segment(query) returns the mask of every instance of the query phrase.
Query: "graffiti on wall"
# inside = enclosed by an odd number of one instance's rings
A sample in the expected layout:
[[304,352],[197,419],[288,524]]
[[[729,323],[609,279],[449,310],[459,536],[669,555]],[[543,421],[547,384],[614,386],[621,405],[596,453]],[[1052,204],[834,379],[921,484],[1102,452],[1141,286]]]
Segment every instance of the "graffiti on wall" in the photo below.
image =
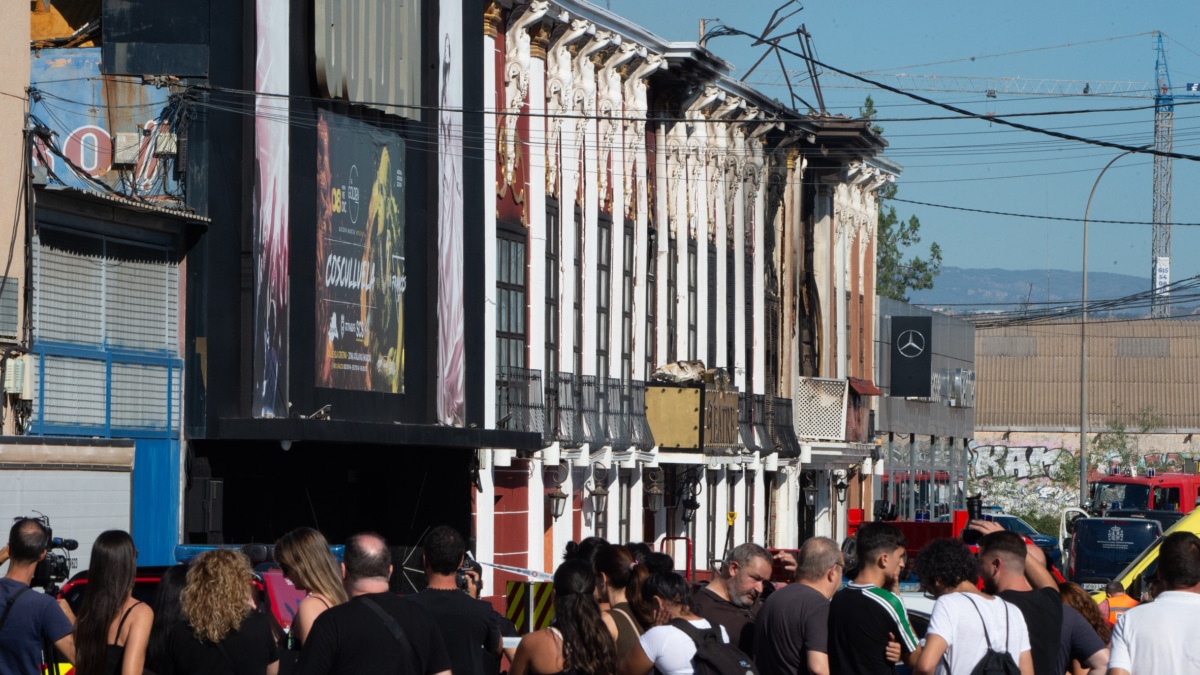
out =
[[969,449],[971,477],[976,478],[1008,476],[1019,479],[1050,477],[1055,466],[1062,461],[1070,458],[1074,453],[1062,448],[1051,448],[1042,446],[1012,447],[1000,445],[972,445]]

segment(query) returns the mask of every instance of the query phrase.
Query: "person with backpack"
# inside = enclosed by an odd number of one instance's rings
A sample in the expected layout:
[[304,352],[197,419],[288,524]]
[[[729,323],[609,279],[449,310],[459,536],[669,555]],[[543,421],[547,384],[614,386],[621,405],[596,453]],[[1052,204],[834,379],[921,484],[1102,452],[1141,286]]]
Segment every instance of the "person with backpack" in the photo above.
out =
[[917,661],[915,672],[922,675],[1033,675],[1033,664],[1027,627],[1021,611],[1003,599],[983,593],[976,586],[979,575],[979,561],[962,541],[955,539],[937,539],[922,548],[917,558],[915,571],[923,589],[937,597],[926,635],[925,646]]
[[730,643],[730,637],[723,627],[700,617],[694,613],[689,585],[680,574],[653,574],[645,582],[642,588],[643,599],[653,608],[655,625],[640,636],[639,641],[621,665],[621,675],[646,675],[653,670],[662,675],[758,675],[753,663],[746,654]]

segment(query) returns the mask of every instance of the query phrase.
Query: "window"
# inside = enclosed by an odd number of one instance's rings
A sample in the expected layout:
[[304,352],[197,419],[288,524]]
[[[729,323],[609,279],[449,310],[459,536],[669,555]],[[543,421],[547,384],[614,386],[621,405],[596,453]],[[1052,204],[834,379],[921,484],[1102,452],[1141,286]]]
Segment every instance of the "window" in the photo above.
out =
[[734,372],[736,361],[736,282],[735,254],[731,241],[726,253],[726,295],[724,300],[725,304],[726,338],[726,366],[730,373]]
[[657,245],[657,232],[653,229],[649,229],[647,245],[646,304],[645,348],[646,358],[646,367],[643,379],[648,379],[650,374],[657,368],[657,305],[658,291],[657,282],[658,268]]
[[694,360],[698,358],[697,350],[698,340],[697,330],[698,314],[698,274],[697,243],[695,239],[689,239],[687,249],[687,292],[688,330],[687,359]]
[[634,225],[632,221],[625,220],[622,253],[622,266],[623,270],[622,287],[621,367],[620,380],[629,381],[632,377],[633,314],[634,270]]
[[707,316],[706,327],[707,335],[706,350],[707,354],[706,365],[711,368],[717,366],[717,318],[718,314],[717,283],[717,253],[715,241],[709,240],[707,246],[707,253],[708,263],[706,279],[707,293]]
[[678,334],[677,330],[678,318],[678,251],[677,238],[668,234],[667,277],[667,294],[668,298],[666,323],[668,332],[667,343],[667,352],[665,356],[665,362],[674,362],[679,360],[678,347]]
[[597,272],[596,277],[597,287],[597,322],[596,326],[597,336],[597,376],[608,377],[609,369],[610,339],[611,268],[612,256],[612,225],[610,216],[602,214],[598,220],[597,241]]
[[524,233],[497,229],[497,365],[502,368],[514,367],[525,368],[526,320],[525,258],[526,244]]
[[574,214],[575,218],[575,240],[574,263],[575,284],[573,308],[574,338],[573,353],[574,357],[573,372],[577,375],[582,374],[582,364],[583,356],[582,349],[583,327],[582,301],[583,287],[583,266],[582,261],[584,241],[583,216],[581,208],[576,205]]
[[745,391],[753,392],[754,361],[753,354],[756,337],[755,330],[754,303],[755,291],[753,258],[750,241],[747,237],[747,248],[745,252],[744,273],[744,314],[745,334],[744,349]]
[[548,199],[546,213],[545,279],[545,359],[544,363],[545,373],[544,381],[549,385],[556,381],[554,376],[559,369],[559,354],[558,350],[560,323],[559,298],[561,287],[559,266],[561,254],[561,232],[557,202]]

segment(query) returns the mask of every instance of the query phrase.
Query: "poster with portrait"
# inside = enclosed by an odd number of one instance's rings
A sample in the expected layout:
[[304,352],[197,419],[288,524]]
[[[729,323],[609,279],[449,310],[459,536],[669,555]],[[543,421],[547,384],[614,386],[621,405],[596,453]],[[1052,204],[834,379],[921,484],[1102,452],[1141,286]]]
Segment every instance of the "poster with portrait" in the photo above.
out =
[[403,299],[406,286],[404,238],[404,141],[398,135],[349,118],[321,110],[317,130],[317,194],[316,387],[391,393],[404,393],[404,344]]

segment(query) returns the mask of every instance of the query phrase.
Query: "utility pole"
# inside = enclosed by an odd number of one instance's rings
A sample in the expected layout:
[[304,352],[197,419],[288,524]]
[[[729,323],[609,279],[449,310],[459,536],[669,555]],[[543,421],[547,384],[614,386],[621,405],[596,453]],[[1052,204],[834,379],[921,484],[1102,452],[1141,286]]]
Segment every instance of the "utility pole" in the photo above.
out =
[[1170,309],[1167,299],[1170,282],[1171,217],[1172,201],[1172,158],[1160,153],[1172,153],[1174,97],[1171,88],[1162,33],[1157,36],[1154,144],[1155,151],[1153,178],[1152,282],[1151,317],[1156,318],[1170,317]]

